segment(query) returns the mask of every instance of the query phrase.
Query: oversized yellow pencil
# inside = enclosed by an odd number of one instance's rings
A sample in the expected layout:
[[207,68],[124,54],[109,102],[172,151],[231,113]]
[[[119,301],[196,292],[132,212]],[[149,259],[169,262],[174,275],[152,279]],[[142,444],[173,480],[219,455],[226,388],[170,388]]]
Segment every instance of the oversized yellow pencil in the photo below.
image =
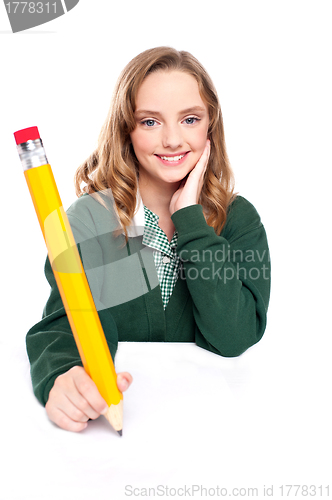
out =
[[117,377],[112,359],[92,296],[75,241],[68,219],[63,207],[50,165],[49,166],[37,127],[31,127],[14,133],[18,151],[24,170],[25,176],[46,244],[50,261],[58,287],[79,352],[85,370],[95,383],[100,393],[109,407],[106,418],[118,433],[122,436],[123,397],[117,386],[116,379]]

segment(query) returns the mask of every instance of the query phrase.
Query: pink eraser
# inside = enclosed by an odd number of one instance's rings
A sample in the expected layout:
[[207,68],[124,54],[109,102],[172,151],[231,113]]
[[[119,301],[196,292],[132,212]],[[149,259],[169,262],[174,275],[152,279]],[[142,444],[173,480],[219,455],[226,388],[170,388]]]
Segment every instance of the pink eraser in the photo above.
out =
[[40,139],[40,137],[38,129],[35,125],[34,127],[31,127],[20,130],[14,133],[15,140],[17,145],[27,142],[29,140],[33,140]]

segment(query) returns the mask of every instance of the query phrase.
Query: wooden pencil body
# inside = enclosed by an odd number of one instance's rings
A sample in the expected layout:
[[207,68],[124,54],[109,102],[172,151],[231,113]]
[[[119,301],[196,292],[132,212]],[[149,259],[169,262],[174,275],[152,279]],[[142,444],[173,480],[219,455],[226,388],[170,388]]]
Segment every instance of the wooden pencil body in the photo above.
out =
[[[79,254],[66,213],[63,208],[50,165],[46,164],[38,167],[27,169],[24,173],[47,247],[50,261],[58,287],[69,321],[85,370],[96,384],[98,389],[108,406],[121,404],[121,410],[120,415],[116,410],[116,430],[122,429],[122,394],[117,388],[115,368],[112,359],[92,296]],[[121,413],[121,423],[118,421]]]

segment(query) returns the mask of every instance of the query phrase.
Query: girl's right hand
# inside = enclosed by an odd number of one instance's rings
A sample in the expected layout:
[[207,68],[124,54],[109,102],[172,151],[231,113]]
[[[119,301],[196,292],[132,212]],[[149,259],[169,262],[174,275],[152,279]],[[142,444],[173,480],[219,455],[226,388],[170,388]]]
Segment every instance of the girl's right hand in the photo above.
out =
[[207,168],[211,147],[210,139],[207,139],[205,148],[201,156],[196,164],[186,178],[181,183],[177,191],[173,195],[170,204],[170,216],[176,211],[191,205],[198,204],[199,199],[204,181],[204,176]]
[[[101,414],[105,414],[108,409],[107,404],[100,394],[95,384],[83,368],[79,366],[75,366],[63,374],[57,377],[53,386],[49,394],[49,398],[46,404],[45,408],[49,418],[52,421],[64,430],[78,432],[86,428],[88,419],[97,419]],[[133,380],[131,375],[127,372],[122,372],[117,375],[117,384],[120,391],[123,392],[129,387]]]

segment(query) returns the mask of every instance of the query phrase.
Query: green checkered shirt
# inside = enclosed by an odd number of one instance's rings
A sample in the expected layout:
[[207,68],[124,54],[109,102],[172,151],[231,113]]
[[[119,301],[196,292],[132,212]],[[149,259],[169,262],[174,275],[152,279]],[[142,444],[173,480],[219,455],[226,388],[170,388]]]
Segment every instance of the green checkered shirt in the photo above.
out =
[[159,217],[145,206],[144,207],[145,223],[144,227],[143,244],[154,249],[153,255],[161,290],[163,305],[164,309],[166,308],[175,285],[178,278],[181,262],[179,257],[176,253],[176,250],[178,238],[178,233],[175,231],[170,243],[166,235],[158,225]]

